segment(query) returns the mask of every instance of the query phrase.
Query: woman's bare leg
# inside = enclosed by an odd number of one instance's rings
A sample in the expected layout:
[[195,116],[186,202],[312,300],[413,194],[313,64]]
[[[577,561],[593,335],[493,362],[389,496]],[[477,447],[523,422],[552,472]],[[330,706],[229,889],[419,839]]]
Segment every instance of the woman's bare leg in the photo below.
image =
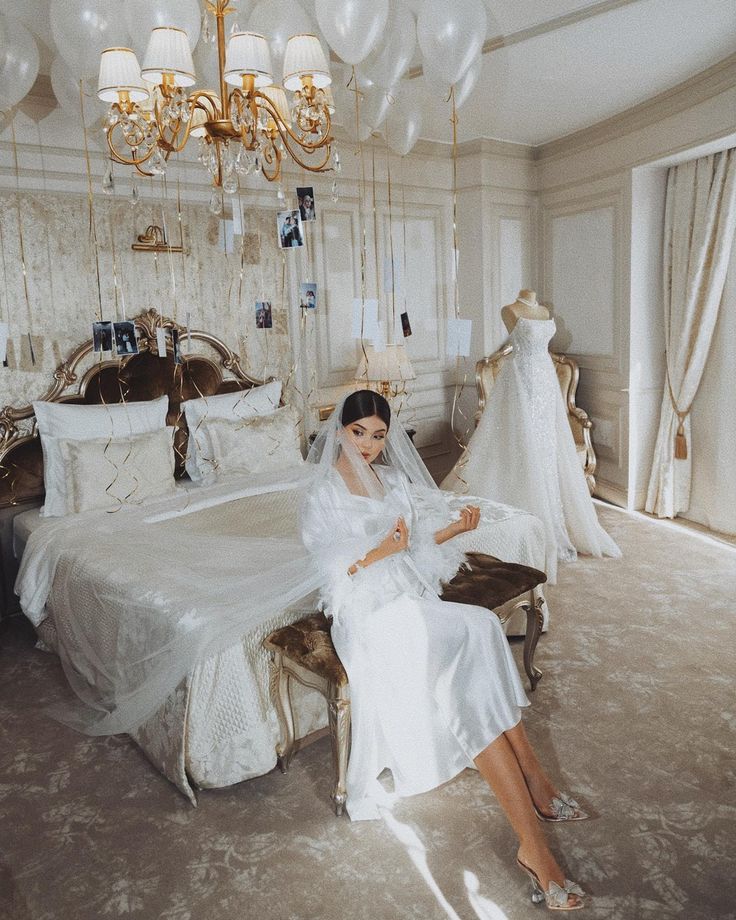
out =
[[513,750],[533,800],[539,810],[549,814],[552,798],[557,794],[558,790],[548,776],[539,762],[526,733],[523,725],[520,721],[516,726],[504,733]]
[[[548,888],[550,880],[564,886],[564,874],[549,849],[540,824],[536,817],[526,780],[514,750],[506,734],[498,737],[475,758],[474,763],[496,796],[519,840],[519,858],[537,874],[544,890]],[[571,899],[576,900],[576,896],[570,895]]]

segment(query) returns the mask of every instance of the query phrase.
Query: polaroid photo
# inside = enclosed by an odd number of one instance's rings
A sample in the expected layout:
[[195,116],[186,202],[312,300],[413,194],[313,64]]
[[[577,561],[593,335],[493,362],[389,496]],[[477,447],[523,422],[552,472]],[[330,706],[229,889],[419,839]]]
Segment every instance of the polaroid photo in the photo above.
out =
[[156,327],[156,336],[157,354],[159,358],[167,358],[166,334],[166,330],[162,327]]
[[312,221],[316,220],[315,202],[313,187],[297,187],[296,190],[298,200],[299,210],[302,221]]
[[300,308],[305,309],[315,309],[317,305],[317,282],[306,281],[308,282],[300,282]]
[[92,323],[93,352],[97,353],[102,352],[111,352],[113,341],[113,325],[111,321],[98,321]]
[[183,365],[184,361],[182,356],[178,329],[172,327],[169,331],[172,344],[172,351],[175,365]]
[[404,337],[408,337],[412,335],[412,331],[409,319],[408,312],[403,312],[400,316],[402,332]]
[[4,367],[8,367],[7,353],[7,349],[9,337],[9,324],[5,322],[0,322],[0,362]]
[[113,323],[116,352],[118,356],[123,356],[137,354],[139,350],[136,335],[134,322],[130,321],[122,321]]
[[277,212],[277,225],[280,248],[286,249],[302,247],[304,244],[302,221],[299,209]]
[[265,301],[256,301],[256,329],[268,329],[272,328],[272,311],[271,302]]

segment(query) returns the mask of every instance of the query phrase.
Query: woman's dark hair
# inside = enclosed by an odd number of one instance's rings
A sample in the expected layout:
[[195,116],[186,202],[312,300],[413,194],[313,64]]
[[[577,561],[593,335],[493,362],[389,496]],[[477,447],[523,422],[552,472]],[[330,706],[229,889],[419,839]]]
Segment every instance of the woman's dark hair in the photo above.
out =
[[385,398],[373,390],[363,389],[354,392],[347,397],[343,405],[341,416],[341,425],[346,426],[358,420],[376,415],[386,424],[387,430],[390,424],[391,412],[389,404]]

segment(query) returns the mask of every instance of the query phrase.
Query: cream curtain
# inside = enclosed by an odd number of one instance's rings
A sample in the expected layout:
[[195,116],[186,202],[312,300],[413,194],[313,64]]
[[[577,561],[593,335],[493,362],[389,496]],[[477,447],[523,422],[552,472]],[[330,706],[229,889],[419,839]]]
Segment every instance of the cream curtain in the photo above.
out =
[[[689,507],[691,490],[692,450],[687,450],[691,432],[689,412],[701,381],[718,315],[736,224],[736,148],[673,167],[668,174],[665,216],[664,251],[664,301],[667,374],[653,464],[645,509],[662,517],[673,517]],[[676,458],[676,440],[679,455],[687,451],[686,457]]]
[[692,486],[690,506],[682,516],[728,535],[736,536],[736,413],[736,387],[734,377],[734,358],[736,354],[736,243],[733,245],[719,314],[703,378],[692,408]]

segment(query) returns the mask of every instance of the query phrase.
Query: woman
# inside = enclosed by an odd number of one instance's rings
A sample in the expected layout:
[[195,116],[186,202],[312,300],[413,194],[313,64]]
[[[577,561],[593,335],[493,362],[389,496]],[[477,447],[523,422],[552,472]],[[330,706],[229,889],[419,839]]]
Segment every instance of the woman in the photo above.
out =
[[537,820],[581,820],[587,816],[571,798],[559,793],[538,762],[520,721],[522,707],[529,705],[498,618],[482,608],[442,602],[438,596],[442,582],[453,578],[464,557],[452,546],[454,536],[478,527],[479,509],[469,504],[455,521],[449,520],[447,505],[400,425],[393,425],[387,400],[371,390],[363,390],[350,394],[337,409],[309,453],[318,470],[302,510],[302,537],[320,572],[322,605],[333,619],[332,640],[350,679],[352,710],[352,748],[347,780],[349,814],[353,820],[378,817],[377,807],[388,796],[376,778],[387,766],[392,772],[396,795],[410,795],[430,790],[474,764],[495,793],[520,840],[518,863],[534,881],[533,901],[545,900],[550,909],[576,909],[584,906],[582,889],[567,880],[548,848]]

